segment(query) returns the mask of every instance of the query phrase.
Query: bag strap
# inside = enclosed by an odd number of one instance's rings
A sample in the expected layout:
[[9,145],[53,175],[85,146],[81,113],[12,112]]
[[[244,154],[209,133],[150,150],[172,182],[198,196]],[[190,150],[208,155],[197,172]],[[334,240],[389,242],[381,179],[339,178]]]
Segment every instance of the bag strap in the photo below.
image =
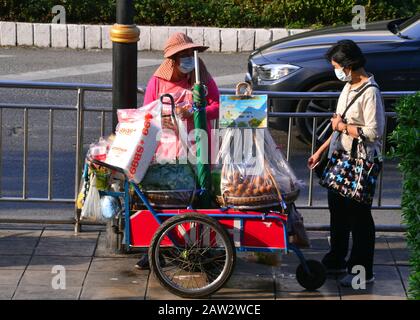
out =
[[343,113],[341,117],[344,119],[346,114],[349,109],[354,103],[364,92],[365,91],[370,87],[375,87],[379,89],[379,87],[377,85],[373,84],[368,84],[363,86],[360,90],[350,102]]
[[[364,85],[351,101],[346,108],[342,116],[343,122],[347,123],[345,116],[350,107],[351,107],[358,98],[362,95],[364,91],[370,87],[375,87],[379,89],[379,88],[377,85],[373,84],[366,84],[368,85]],[[352,154],[353,152],[354,143],[352,146]],[[340,132],[337,138],[342,134],[342,132]]]
[[[345,122],[345,117],[347,112],[349,109],[360,96],[362,95],[364,91],[370,87],[375,87],[379,89],[379,88],[377,85],[373,84],[365,84],[350,102],[347,106],[341,117]],[[331,123],[329,123],[328,126],[326,126],[322,133],[318,136],[317,140],[319,143],[323,143],[322,138],[327,134],[328,130],[331,130]]]

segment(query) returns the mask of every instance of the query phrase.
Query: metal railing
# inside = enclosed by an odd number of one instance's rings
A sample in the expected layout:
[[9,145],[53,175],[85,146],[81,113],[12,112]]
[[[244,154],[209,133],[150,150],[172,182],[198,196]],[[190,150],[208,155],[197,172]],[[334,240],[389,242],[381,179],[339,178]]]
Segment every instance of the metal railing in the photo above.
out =
[[[85,112],[97,112],[101,114],[101,137],[105,130],[105,114],[113,112],[111,108],[102,108],[85,106],[85,92],[112,92],[112,86],[99,84],[67,83],[41,82],[0,81],[0,88],[47,90],[60,90],[75,91],[77,100],[75,105],[24,104],[0,103],[0,127],[3,127],[2,109],[18,109],[23,110],[24,117],[23,122],[23,166],[22,197],[3,197],[0,189],[0,201],[29,202],[64,203],[74,203],[78,193],[84,156],[83,151]],[[60,111],[74,111],[76,115],[75,131],[76,135],[75,168],[74,173],[75,193],[73,198],[53,198],[52,189],[53,156],[52,147],[54,139],[54,114]],[[47,181],[48,187],[47,198],[34,198],[28,197],[27,189],[28,133],[28,110],[47,110],[49,115],[48,124],[48,176]],[[289,161],[292,147],[292,135],[293,119],[302,118],[313,118],[313,128],[317,127],[317,119],[331,117],[332,113],[313,113],[269,112],[269,117],[283,117],[289,119],[287,138],[286,159]],[[336,92],[264,92],[254,91],[253,94],[266,94],[270,98],[300,100],[318,98],[336,100],[340,93]],[[315,208],[320,209],[328,207],[313,207],[313,172],[310,170],[308,204],[302,208]],[[382,175],[381,173],[378,189],[379,196],[378,205],[373,208],[379,209],[400,209],[400,206],[382,206]],[[402,96],[416,93],[415,92],[382,92],[383,99],[396,99]],[[0,186],[2,178],[2,130],[0,130]],[[80,223],[77,214],[74,220],[61,221],[61,223],[75,223],[77,231]],[[235,94],[235,89],[220,89],[220,94]],[[18,219],[6,220],[0,218],[0,222],[22,222]],[[57,223],[57,220],[49,221],[27,220],[31,222]],[[311,150],[314,151],[315,145],[315,132],[313,132]],[[395,113],[387,112],[386,117],[394,117]],[[138,88],[138,94],[144,94],[144,88]]]

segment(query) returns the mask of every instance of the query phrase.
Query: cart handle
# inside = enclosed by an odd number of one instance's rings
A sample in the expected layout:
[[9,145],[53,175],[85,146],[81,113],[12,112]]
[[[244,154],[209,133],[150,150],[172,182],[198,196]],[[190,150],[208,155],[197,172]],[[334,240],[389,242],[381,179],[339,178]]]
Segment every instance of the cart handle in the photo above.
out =
[[167,94],[162,94],[159,99],[160,99],[160,101],[163,105],[164,101],[163,103],[163,98],[168,97],[170,99],[171,105],[171,115],[175,120],[175,115],[174,111],[175,107],[175,102],[173,96],[171,94],[165,93]]

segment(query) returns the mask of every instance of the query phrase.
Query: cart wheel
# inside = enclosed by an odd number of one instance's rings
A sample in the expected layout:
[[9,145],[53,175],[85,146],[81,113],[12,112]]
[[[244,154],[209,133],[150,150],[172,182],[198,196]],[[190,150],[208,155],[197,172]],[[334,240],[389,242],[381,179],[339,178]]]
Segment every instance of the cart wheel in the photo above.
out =
[[202,214],[194,213],[174,216],[165,221],[157,230],[152,240],[148,255],[151,269],[161,284],[169,291],[181,297],[194,298],[206,297],[217,291],[227,282],[233,271],[236,258],[236,253],[233,243],[226,230],[214,219]]
[[303,264],[299,264],[296,270],[296,277],[299,284],[303,287],[308,290],[315,290],[321,287],[325,283],[326,279],[326,271],[324,266],[319,261],[313,260],[307,260],[306,262],[310,272],[310,274],[306,273],[304,269]]

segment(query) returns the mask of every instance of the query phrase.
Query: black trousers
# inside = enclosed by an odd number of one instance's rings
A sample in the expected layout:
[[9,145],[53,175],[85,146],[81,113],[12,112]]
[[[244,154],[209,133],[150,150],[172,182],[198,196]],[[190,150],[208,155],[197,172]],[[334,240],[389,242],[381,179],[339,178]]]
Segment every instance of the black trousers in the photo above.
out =
[[[348,273],[351,273],[353,266],[360,265],[365,267],[367,280],[373,276],[373,265],[375,242],[375,226],[371,211],[371,205],[362,204],[349,198],[346,198],[332,191],[328,190],[328,202],[330,213],[330,250],[322,260],[323,264],[328,268],[338,269],[347,268]],[[349,238],[351,232],[353,243],[349,259],[346,262],[349,246]]]

